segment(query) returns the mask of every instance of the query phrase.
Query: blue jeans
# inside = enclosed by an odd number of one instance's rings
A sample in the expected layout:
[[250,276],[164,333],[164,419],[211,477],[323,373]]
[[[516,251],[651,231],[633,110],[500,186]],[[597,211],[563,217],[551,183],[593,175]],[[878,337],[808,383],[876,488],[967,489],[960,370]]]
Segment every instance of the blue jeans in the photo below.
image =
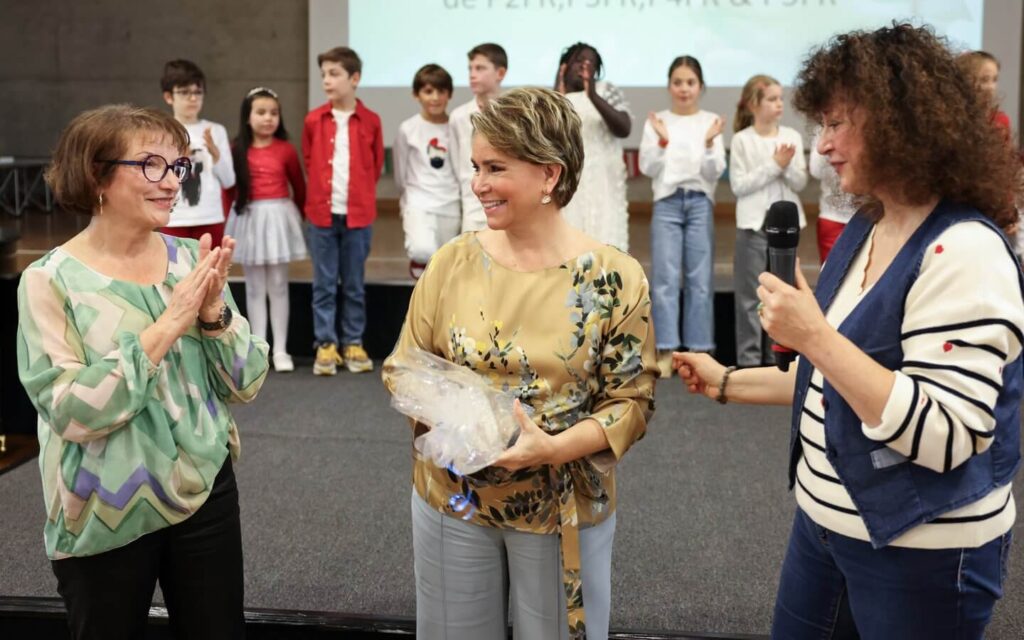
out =
[[[679,189],[675,193],[654,203],[651,227],[652,309],[657,350],[677,349],[681,346],[693,351],[711,351],[715,349],[713,299],[714,294],[713,283],[714,228],[712,202],[703,192]],[[680,279],[683,287],[684,314],[681,341],[679,316]]]
[[366,323],[365,286],[365,264],[369,254],[373,227],[346,228],[346,216],[332,214],[332,225],[328,227],[308,226],[308,243],[314,268],[312,305],[315,339],[318,345],[329,343],[339,344],[336,327],[337,288],[340,275],[342,290],[342,345],[361,344]]
[[909,640],[982,639],[996,601],[1002,597],[1012,532],[1007,533],[980,547],[935,550],[888,547],[876,550],[869,543],[837,534],[816,524],[798,508],[782,569],[771,634],[773,640],[834,639],[862,638],[866,640],[899,638]]

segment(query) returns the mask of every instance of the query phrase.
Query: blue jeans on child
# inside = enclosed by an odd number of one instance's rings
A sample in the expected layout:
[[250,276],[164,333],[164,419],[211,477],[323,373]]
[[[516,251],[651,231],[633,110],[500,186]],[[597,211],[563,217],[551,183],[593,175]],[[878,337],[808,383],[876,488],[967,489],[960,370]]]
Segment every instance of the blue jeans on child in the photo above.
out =
[[308,244],[314,267],[312,304],[315,339],[318,345],[326,343],[339,344],[336,326],[337,288],[340,275],[342,288],[342,345],[362,344],[366,321],[365,288],[365,264],[369,254],[373,227],[347,228],[345,215],[332,215],[332,227],[308,226]]
[[1009,532],[977,548],[925,549],[890,547],[875,549],[867,542],[840,535],[814,523],[802,510],[798,508],[781,574],[771,633],[772,640],[833,639],[894,639],[963,640],[983,638],[996,601],[1001,598],[1012,536]]
[[[652,308],[657,350],[684,348],[695,351],[711,351],[715,349],[713,299],[714,294],[713,283],[714,228],[712,203],[704,192],[678,189],[674,194],[654,202],[651,229],[652,295]],[[680,284],[682,278],[684,313],[681,341],[679,317]]]

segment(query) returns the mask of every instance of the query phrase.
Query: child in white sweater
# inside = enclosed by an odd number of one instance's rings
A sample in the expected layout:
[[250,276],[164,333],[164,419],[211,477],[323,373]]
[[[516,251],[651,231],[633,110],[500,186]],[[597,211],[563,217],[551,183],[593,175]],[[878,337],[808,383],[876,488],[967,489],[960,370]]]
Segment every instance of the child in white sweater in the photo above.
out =
[[[668,90],[672,105],[670,109],[650,113],[644,127],[639,159],[640,171],[652,179],[654,202],[651,228],[652,308],[659,364],[664,378],[671,375],[671,351],[682,350],[709,352],[715,350],[713,297],[714,191],[726,165],[722,136],[723,120],[715,114],[700,109],[700,101],[705,85],[699,61],[691,56],[679,56],[670,65]],[[684,315],[680,338],[680,284],[683,288]]]
[[736,208],[737,231],[734,264],[734,283],[737,365],[742,367],[759,366],[768,362],[757,310],[757,278],[767,267],[767,236],[762,228],[769,205],[783,199],[797,204],[801,229],[806,223],[802,206],[796,193],[805,187],[808,178],[801,136],[797,131],[779,124],[783,111],[782,87],[773,77],[755,74],[744,86],[734,122],[735,134],[731,142],[730,185],[737,199]]

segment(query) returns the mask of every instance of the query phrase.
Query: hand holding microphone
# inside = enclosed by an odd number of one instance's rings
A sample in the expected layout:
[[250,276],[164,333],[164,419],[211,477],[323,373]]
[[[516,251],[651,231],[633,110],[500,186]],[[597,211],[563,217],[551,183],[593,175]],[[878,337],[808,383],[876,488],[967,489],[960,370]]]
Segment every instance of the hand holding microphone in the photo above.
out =
[[799,215],[795,202],[781,201],[772,204],[766,217],[765,227],[769,248],[769,272],[760,274],[757,294],[760,301],[759,314],[762,326],[774,342],[772,346],[778,368],[786,372],[797,354],[827,323],[814,295],[799,268],[799,261],[796,256],[799,239]]

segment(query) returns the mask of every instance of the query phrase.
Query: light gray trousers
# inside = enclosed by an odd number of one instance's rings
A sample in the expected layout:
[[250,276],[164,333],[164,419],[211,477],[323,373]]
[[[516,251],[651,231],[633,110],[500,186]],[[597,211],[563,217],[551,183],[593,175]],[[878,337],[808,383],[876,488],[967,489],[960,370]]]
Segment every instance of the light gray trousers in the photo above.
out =
[[[515,640],[568,640],[566,610],[558,536],[502,530],[471,524],[443,514],[429,506],[414,490],[412,494],[412,516],[417,606],[417,640],[505,640],[510,611]],[[615,514],[599,525],[580,531],[580,557],[588,640],[607,640],[611,594],[611,561],[615,522]]]
[[767,269],[768,252],[767,237],[765,233],[759,230],[737,229],[736,236],[734,262],[734,297],[736,349],[736,359],[739,366],[761,366],[766,359],[765,343],[757,311],[758,298],[756,292],[758,285],[758,276]]

